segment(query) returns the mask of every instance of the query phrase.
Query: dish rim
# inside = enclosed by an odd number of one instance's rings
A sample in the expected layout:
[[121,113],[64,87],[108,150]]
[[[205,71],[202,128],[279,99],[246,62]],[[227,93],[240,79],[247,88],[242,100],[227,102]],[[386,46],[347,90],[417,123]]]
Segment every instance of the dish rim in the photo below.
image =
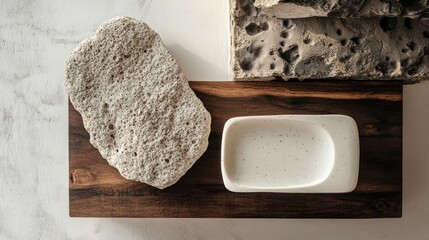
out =
[[[290,114],[286,115],[272,115],[250,116],[243,116],[231,118],[225,123],[222,136],[221,149],[221,169],[223,181],[225,186],[229,191],[236,192],[269,192],[292,193],[344,193],[351,192],[356,188],[358,180],[360,155],[359,134],[358,127],[354,119],[350,116],[339,114],[307,115]],[[229,135],[230,129],[238,123],[246,121],[259,121],[261,120],[289,120],[285,122],[292,120],[299,121],[308,123],[314,126],[319,127],[326,131],[331,136],[334,146],[334,163],[333,167],[326,178],[315,184],[292,188],[286,185],[283,187],[256,187],[239,184],[235,181],[231,180],[227,173],[226,164],[225,164],[228,147],[226,143]],[[348,126],[347,128],[349,131],[347,133],[335,131],[336,126],[334,121],[345,121]],[[349,142],[350,149],[349,154],[344,147]],[[338,138],[343,138],[344,135],[349,136],[346,140]],[[341,159],[337,156],[343,156]],[[343,164],[348,162],[350,164]]]

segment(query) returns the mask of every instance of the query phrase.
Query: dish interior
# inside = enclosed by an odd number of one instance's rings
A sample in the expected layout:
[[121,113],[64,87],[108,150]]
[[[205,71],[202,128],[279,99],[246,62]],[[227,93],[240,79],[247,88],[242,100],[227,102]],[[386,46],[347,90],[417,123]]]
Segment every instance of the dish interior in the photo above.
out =
[[228,140],[225,145],[225,149],[224,162],[227,175],[231,182],[237,185],[245,185],[250,188],[297,188],[315,185],[325,180],[329,175],[333,169],[335,154],[333,140],[326,130],[309,122],[296,120],[274,119],[246,119],[235,126],[231,126],[228,133]]

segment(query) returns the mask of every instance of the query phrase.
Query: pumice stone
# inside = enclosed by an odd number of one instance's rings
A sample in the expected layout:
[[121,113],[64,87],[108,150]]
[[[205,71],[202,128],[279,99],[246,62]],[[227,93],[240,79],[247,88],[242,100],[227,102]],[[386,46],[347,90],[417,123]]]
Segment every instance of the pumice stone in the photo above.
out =
[[82,115],[84,126],[90,135],[90,143],[95,146],[110,165],[118,169],[121,175],[127,179],[143,182],[160,189],[173,185],[186,173],[207,149],[210,130],[211,118],[209,113],[190,87],[178,64],[162,42],[160,36],[141,21],[126,17],[118,17],[106,22],[99,27],[95,35],[81,42],[71,55],[66,64],[65,88],[74,107]]

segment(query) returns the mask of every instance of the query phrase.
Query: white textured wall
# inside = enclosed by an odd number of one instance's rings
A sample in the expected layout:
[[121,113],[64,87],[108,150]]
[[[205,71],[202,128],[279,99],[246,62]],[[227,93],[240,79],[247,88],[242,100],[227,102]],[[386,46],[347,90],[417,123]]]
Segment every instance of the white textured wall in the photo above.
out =
[[67,99],[63,91],[62,83],[65,59],[80,40],[93,34],[98,25],[105,20],[120,15],[126,15],[146,20],[162,37],[182,66],[190,80],[230,80],[228,61],[228,23],[227,0],[59,0],[0,0],[0,239],[248,239],[429,239],[429,186],[429,162],[427,158],[429,154],[429,107],[429,82],[405,87],[404,112],[404,213],[403,219],[353,220],[317,220],[187,219],[81,219],[68,217],[68,144]]

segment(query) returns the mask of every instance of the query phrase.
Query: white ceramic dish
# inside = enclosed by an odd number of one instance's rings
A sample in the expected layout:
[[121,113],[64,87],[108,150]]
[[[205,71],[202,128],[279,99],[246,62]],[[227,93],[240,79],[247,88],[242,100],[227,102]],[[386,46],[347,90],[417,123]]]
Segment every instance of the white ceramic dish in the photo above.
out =
[[276,116],[238,117],[227,121],[223,130],[221,165],[223,181],[227,189],[234,192],[266,192],[315,193],[339,193],[353,191],[357,183],[359,167],[359,137],[356,122],[350,117],[342,115],[280,115]]

